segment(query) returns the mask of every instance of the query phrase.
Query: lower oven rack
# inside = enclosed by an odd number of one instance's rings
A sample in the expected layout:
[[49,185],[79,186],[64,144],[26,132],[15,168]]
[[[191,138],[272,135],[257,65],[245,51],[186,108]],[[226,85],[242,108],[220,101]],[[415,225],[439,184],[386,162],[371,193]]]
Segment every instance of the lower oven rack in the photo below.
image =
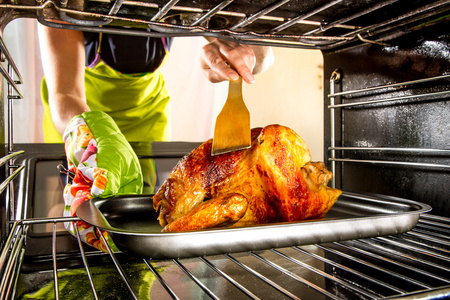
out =
[[[143,259],[133,259],[121,253],[86,252],[80,243],[78,252],[57,253],[58,236],[55,224],[65,221],[76,221],[76,218],[41,219],[18,221],[13,224],[10,235],[1,255],[1,299],[22,298],[26,292],[36,292],[32,287],[45,290],[46,296],[58,299],[79,299],[85,296],[96,299],[106,299],[110,293],[123,295],[125,299],[165,298],[180,299],[185,297],[199,299],[208,298],[219,299],[396,299],[419,296],[423,299],[439,299],[450,296],[450,219],[429,214],[423,214],[415,228],[405,234],[331,243],[228,254],[185,259],[159,260]],[[25,259],[27,248],[23,247],[28,227],[37,223],[53,223],[52,246],[52,255]],[[85,290],[79,294],[65,294],[68,279],[84,283],[76,290]],[[37,272],[24,272],[25,265],[49,266]],[[68,267],[67,261],[77,261],[76,267]],[[110,286],[101,281],[106,278],[110,281]],[[25,285],[33,282],[32,286]]]

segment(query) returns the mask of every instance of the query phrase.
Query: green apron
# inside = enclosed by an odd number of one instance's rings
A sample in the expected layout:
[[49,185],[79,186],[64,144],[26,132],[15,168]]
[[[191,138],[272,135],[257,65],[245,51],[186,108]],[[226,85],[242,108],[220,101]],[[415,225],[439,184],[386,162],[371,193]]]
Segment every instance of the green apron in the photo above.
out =
[[[171,131],[169,123],[170,113],[169,97],[161,70],[159,69],[154,72],[137,75],[122,74],[106,65],[103,61],[99,60],[93,69],[86,67],[85,76],[85,84],[87,103],[91,110],[96,110],[108,113],[114,120],[129,142],[169,141]],[[45,142],[52,143],[62,143],[62,138],[56,129],[52,121],[48,101],[48,94],[45,77],[42,82],[41,90],[44,107],[44,134]]]
[[[149,143],[155,141],[169,141],[171,132],[169,96],[160,67],[152,73],[132,74],[124,74],[109,67],[98,55],[91,66],[85,68],[85,85],[87,104],[92,111],[104,111],[112,117],[121,131],[129,142],[142,142]],[[44,108],[44,119],[43,124],[45,143],[62,143],[62,138],[52,122],[48,99],[48,92],[46,82],[44,77],[41,87],[41,96]],[[145,182],[153,186],[155,180],[155,174],[149,175],[154,172],[154,165],[147,160],[145,167],[141,161]],[[166,60],[168,52],[166,47]]]

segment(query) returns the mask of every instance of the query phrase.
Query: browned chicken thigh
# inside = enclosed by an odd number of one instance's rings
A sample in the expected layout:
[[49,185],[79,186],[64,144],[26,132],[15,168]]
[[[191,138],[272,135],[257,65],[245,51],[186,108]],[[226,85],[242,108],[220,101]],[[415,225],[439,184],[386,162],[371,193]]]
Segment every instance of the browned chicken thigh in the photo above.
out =
[[323,217],[336,201],[342,191],[326,186],[333,176],[322,162],[311,162],[311,154],[306,144],[300,136],[289,128],[279,125],[270,125],[263,128],[252,129],[252,141],[251,148],[215,156],[211,156],[212,139],[207,141],[182,158],[153,198],[154,209],[161,209],[158,219],[165,232],[195,230],[222,227],[237,227],[258,224],[296,221]]

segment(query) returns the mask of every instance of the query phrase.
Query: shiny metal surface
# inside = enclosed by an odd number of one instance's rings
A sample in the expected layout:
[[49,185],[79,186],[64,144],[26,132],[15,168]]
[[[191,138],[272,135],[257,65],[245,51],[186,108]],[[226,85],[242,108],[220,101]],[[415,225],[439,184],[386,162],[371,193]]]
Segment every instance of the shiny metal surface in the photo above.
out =
[[[46,257],[37,257],[26,260],[26,264],[40,263],[43,268],[49,262],[56,265],[57,273],[49,272],[19,273],[16,294],[18,298],[44,288],[51,291],[46,295],[63,299],[97,298],[101,300],[113,295],[128,299],[132,298],[197,299],[209,298],[216,299],[390,299],[414,297],[425,299],[444,298],[450,296],[450,270],[446,267],[450,261],[450,219],[427,214],[422,214],[415,228],[405,233],[383,237],[368,238],[345,241],[227,254],[168,260],[132,259],[120,253],[76,252],[66,255],[59,253]],[[67,284],[67,280],[72,280],[77,289],[62,288],[55,290],[55,282]],[[82,264],[69,269],[63,267],[72,256]],[[57,244],[59,237],[53,233],[53,244]],[[107,273],[109,285],[101,281]],[[93,283],[89,285],[89,272]],[[12,239],[20,238],[21,232]],[[86,258],[81,260],[80,255]]]
[[123,196],[106,199],[95,198],[80,205],[76,212],[80,219],[90,224],[108,232],[119,249],[134,256],[153,259],[194,257],[199,256],[268,249],[269,248],[330,242],[403,233],[413,228],[418,220],[420,214],[429,211],[431,207],[422,203],[389,197],[360,195],[344,192],[329,212],[323,219],[289,223],[271,224],[241,228],[225,228],[175,233],[161,233],[161,227],[157,220],[158,214],[154,211],[151,196]]
[[186,1],[170,0],[138,1],[68,0],[64,1],[44,0],[35,2],[28,0],[20,0],[13,4],[0,1],[0,19],[2,10],[8,11],[12,10],[12,14],[4,14],[5,18],[25,17],[36,18],[43,24],[47,26],[88,31],[101,31],[110,33],[155,36],[203,36],[216,37],[245,43],[329,50],[357,44],[365,44],[386,45],[396,38],[418,29],[443,22],[450,9],[450,0],[427,1],[421,0],[392,0],[382,1],[368,0],[300,1],[288,0],[276,1],[264,0],[250,2],[242,0],[206,1]]
[[392,195],[430,204],[435,214],[446,216],[450,215],[450,208],[448,204],[450,191],[448,184],[450,166],[449,145],[450,141],[448,116],[450,112],[448,102],[450,95],[449,85],[450,57],[447,52],[450,39],[448,33],[429,31],[431,41],[424,41],[414,33],[407,39],[403,39],[399,46],[394,49],[389,47],[369,46],[325,54],[325,70],[333,78],[336,68],[340,72],[341,80],[325,86],[325,94],[329,99],[324,112],[325,120],[325,148],[326,160],[335,171],[336,186],[344,190]]

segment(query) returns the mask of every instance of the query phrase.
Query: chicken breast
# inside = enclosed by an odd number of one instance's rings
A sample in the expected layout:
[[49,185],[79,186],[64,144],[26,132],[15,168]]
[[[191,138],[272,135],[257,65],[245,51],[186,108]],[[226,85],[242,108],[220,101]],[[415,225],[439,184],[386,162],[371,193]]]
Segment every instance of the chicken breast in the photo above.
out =
[[252,143],[250,148],[211,157],[212,139],[205,142],[181,159],[153,198],[154,208],[160,210],[158,219],[164,232],[183,231],[222,227],[236,227],[278,222],[287,222],[320,218],[327,213],[342,192],[327,186],[332,177],[323,162],[311,162],[311,154],[306,144],[300,136],[288,127],[277,125],[270,125],[263,128],[252,129]]

